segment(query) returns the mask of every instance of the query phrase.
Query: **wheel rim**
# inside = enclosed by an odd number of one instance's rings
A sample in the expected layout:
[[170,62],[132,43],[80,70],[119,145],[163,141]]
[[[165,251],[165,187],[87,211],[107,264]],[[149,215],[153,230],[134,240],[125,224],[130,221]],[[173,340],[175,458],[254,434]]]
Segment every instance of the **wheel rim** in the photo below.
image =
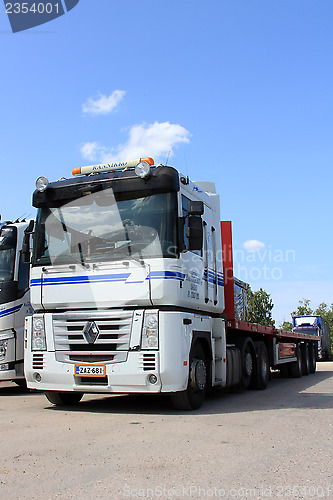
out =
[[250,352],[248,352],[246,353],[245,362],[245,371],[247,376],[249,376],[252,374],[253,366],[253,362],[252,357]]
[[195,359],[192,361],[190,375],[191,382],[191,386],[194,391],[201,391],[205,389],[207,376],[205,362],[201,359]]

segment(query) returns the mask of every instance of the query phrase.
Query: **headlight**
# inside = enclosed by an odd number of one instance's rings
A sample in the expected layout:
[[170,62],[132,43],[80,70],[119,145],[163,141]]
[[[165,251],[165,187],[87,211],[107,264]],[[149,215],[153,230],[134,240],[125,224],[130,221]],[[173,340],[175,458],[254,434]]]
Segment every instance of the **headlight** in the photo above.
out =
[[46,350],[46,339],[44,322],[44,318],[41,316],[34,316],[33,318],[32,335],[32,350]]
[[146,178],[150,176],[151,171],[150,166],[146,161],[141,161],[135,168],[135,174],[142,178]]
[[158,311],[146,311],[144,317],[144,321],[142,330],[141,347],[143,349],[158,349]]
[[40,176],[36,181],[36,187],[38,191],[42,192],[46,190],[48,186],[49,182],[47,178],[43,176]]
[[5,359],[8,347],[9,339],[10,339],[14,338],[14,334],[12,331],[8,331],[4,333],[0,333],[0,361],[2,361]]
[[4,360],[6,356],[8,345],[8,339],[4,339],[6,340],[0,340],[0,361]]

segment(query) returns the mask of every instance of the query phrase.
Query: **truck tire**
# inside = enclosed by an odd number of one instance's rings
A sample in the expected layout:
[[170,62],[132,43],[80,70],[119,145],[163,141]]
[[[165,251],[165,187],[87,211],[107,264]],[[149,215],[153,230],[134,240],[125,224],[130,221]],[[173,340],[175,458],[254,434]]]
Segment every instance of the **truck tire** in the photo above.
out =
[[15,384],[19,386],[22,390],[28,391],[27,384],[26,380],[24,379],[16,379],[18,380],[14,380]]
[[266,389],[269,381],[270,371],[269,358],[266,346],[264,342],[255,342],[257,362],[256,372],[253,375],[253,382],[252,387],[258,390],[262,390]]
[[250,388],[253,378],[254,380],[256,369],[256,361],[253,348],[253,343],[249,337],[244,342],[241,352],[242,370],[241,374],[240,389],[242,390],[246,390]]
[[189,360],[189,373],[187,389],[184,391],[175,392],[170,395],[172,404],[175,409],[189,411],[199,409],[204,401],[207,387],[207,376],[208,371],[204,352],[200,343],[196,342],[191,350]]
[[316,350],[314,345],[313,344],[309,346],[309,369],[311,374],[315,373],[316,371]]
[[306,343],[301,346],[302,355],[302,375],[309,375],[310,371],[310,363],[309,348],[307,343]]
[[45,395],[49,402],[50,402],[55,405],[60,406],[66,406],[75,405],[79,403],[83,396],[83,393],[71,392],[45,391]]
[[302,375],[302,356],[300,347],[298,345],[296,352],[297,360],[289,364],[289,371],[290,377],[295,378],[300,378]]

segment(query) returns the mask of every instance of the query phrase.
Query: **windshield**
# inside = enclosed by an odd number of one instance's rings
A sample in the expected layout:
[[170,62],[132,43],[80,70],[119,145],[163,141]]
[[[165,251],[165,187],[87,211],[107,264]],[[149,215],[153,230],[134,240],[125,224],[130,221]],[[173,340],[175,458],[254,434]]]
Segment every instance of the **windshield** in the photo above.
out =
[[301,318],[295,318],[295,327],[299,329],[305,328],[303,329],[307,330],[310,328],[314,329],[318,328],[319,324],[319,318],[316,316],[304,316]]
[[40,208],[38,212],[34,242],[33,265],[69,264],[78,263],[85,265],[91,262],[100,262],[128,258],[162,257],[175,257],[177,238],[177,200],[176,193],[161,193],[143,197],[125,196],[120,193],[114,194],[111,188],[100,192],[86,195],[61,206]]
[[307,317],[296,317],[295,320],[295,326],[299,328],[306,327],[311,327],[316,328],[318,325],[318,318],[315,316],[309,316]]
[[17,236],[16,232],[16,228],[12,227],[3,228],[0,234],[0,282],[10,281],[13,280],[14,275],[15,255]]

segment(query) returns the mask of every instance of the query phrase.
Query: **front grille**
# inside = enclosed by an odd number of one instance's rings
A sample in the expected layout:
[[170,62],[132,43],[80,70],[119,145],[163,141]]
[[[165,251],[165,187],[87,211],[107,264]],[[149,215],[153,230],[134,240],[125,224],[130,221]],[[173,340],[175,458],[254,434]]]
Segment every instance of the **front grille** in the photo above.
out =
[[142,359],[142,367],[143,371],[155,371],[156,368],[155,353],[151,353],[147,354],[143,354]]
[[[67,314],[65,313],[57,313],[53,315],[53,322],[56,359],[63,362],[105,362],[107,361],[118,362],[126,361],[129,347],[133,315],[132,311],[90,311]],[[98,330],[98,334],[94,342],[90,343],[84,333],[84,330],[89,322],[94,322]]]
[[36,370],[42,370],[44,367],[44,363],[43,354],[33,354],[32,364],[32,368]]

